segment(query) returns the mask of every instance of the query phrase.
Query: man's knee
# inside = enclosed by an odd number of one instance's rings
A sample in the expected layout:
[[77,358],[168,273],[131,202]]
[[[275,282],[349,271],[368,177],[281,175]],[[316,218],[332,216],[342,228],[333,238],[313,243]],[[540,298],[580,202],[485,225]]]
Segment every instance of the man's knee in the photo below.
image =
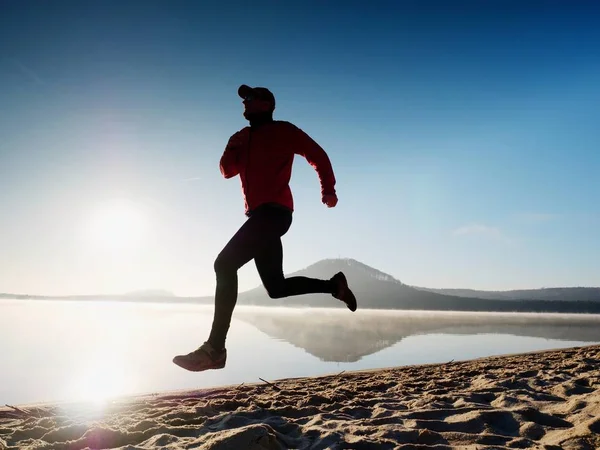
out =
[[218,274],[224,274],[234,272],[236,272],[237,268],[235,266],[231,261],[225,254],[221,253],[217,257],[214,262],[214,271]]
[[269,282],[265,284],[265,288],[269,297],[273,299],[283,298],[287,296],[287,294],[284,280],[280,280]]

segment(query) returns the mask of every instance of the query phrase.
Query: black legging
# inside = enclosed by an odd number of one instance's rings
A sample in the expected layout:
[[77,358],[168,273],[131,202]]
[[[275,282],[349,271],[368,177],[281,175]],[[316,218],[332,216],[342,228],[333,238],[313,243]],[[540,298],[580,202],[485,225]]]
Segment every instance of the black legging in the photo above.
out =
[[270,298],[278,298],[311,293],[333,293],[333,283],[329,280],[324,280],[305,277],[295,277],[285,278],[283,271],[283,251],[281,238],[290,228],[292,221],[292,212],[276,206],[264,205],[255,210],[219,254],[214,263],[217,281],[213,325],[208,341],[216,349],[224,349],[226,337],[237,300],[238,284],[237,270],[254,258],[261,280]]

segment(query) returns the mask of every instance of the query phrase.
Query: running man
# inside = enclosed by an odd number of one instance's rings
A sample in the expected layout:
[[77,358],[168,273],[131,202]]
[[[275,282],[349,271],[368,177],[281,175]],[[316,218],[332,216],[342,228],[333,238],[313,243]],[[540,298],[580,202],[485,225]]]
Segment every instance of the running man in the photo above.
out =
[[253,258],[264,287],[271,298],[281,298],[312,293],[328,293],[346,304],[351,311],[357,310],[356,298],[348,286],[345,275],[341,272],[326,280],[298,276],[285,278],[283,271],[283,251],[281,237],[290,229],[294,208],[293,199],[289,183],[295,154],[303,156],[316,171],[320,180],[322,203],[331,209],[338,203],[335,187],[335,178],[330,161],[325,151],[309,136],[295,125],[285,121],[274,120],[275,96],[266,88],[243,85],[238,88],[238,94],[243,100],[245,118],[250,124],[230,137],[220,161],[220,172],[227,179],[240,175],[247,220],[225,246],[215,260],[216,288],[214,314],[211,332],[206,342],[196,350],[185,355],[178,355],[172,361],[179,366],[190,371],[200,371],[223,368],[226,363],[227,354],[225,343],[238,294],[238,270]]

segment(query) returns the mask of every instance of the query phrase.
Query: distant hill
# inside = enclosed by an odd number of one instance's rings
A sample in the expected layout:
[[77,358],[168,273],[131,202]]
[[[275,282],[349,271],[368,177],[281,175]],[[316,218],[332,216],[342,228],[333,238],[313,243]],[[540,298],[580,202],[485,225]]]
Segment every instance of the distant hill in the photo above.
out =
[[[350,286],[358,298],[359,307],[377,309],[413,309],[438,310],[483,311],[546,312],[575,312],[600,313],[600,297],[591,297],[573,302],[565,290],[562,297],[557,296],[550,300],[546,298],[486,298],[469,295],[450,294],[423,288],[416,288],[403,283],[390,275],[350,258],[342,259],[325,259],[297,272],[287,274],[286,277],[303,276],[328,279],[339,271],[343,271],[349,280]],[[311,294],[281,299],[272,299],[268,297],[264,288],[261,286],[240,294],[239,299],[240,304],[291,306],[328,307],[346,307],[328,294]]]
[[[390,275],[351,258],[323,259],[322,260],[294,273],[285,274],[287,277],[302,276],[324,279],[328,279],[341,270],[346,274],[351,287],[358,299],[359,308],[380,309],[402,309],[517,312],[545,312],[600,313],[600,288],[556,288],[506,291],[500,292],[463,289],[435,289],[409,286]],[[198,297],[178,297],[169,291],[161,290],[142,290],[119,295],[85,295],[58,297],[0,294],[0,298],[43,299],[131,301],[149,302],[182,302],[200,304],[212,304],[214,300],[212,296]],[[238,302],[245,305],[324,307],[345,308],[345,305],[328,294],[310,294],[279,299],[270,299],[263,286],[239,293]]]
[[498,300],[546,300],[553,301],[557,300],[570,301],[600,301],[600,287],[565,287],[517,290],[497,291],[492,291],[465,289],[438,289],[413,286],[414,288],[425,291],[446,295],[474,298]]
[[75,301],[108,301],[141,302],[156,302],[203,303],[212,303],[215,299],[209,296],[201,297],[179,297],[168,291],[158,290],[142,290],[140,291],[134,291],[119,295],[93,294],[57,296],[0,293],[0,299],[35,300],[52,300]]

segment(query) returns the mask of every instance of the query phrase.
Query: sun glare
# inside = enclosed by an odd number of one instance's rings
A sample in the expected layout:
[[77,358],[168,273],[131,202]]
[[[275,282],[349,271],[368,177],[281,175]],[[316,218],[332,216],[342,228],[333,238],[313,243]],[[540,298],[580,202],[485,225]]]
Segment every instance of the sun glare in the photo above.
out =
[[103,404],[111,399],[124,394],[127,390],[127,381],[122,373],[119,373],[118,369],[119,365],[113,363],[109,364],[109,361],[103,360],[104,364],[95,364],[90,366],[84,371],[80,373],[74,381],[71,388],[72,390],[71,399],[98,404]]
[[[115,307],[108,307],[106,303],[100,302],[83,303],[73,310],[73,316],[68,319],[82,323],[91,323],[88,327],[89,335],[82,338],[86,351],[73,358],[73,366],[69,376],[65,381],[64,390],[64,395],[66,399],[93,405],[97,407],[103,406],[111,400],[130,392],[135,382],[128,359],[130,337],[129,316],[132,310],[126,306],[119,308],[120,312],[115,315]],[[110,329],[106,329],[106,324],[110,324]]]
[[146,236],[149,224],[147,218],[140,207],[133,202],[123,199],[115,199],[100,205],[96,206],[89,216],[85,228],[87,242],[95,248],[105,250],[117,250],[121,251],[138,247]]

